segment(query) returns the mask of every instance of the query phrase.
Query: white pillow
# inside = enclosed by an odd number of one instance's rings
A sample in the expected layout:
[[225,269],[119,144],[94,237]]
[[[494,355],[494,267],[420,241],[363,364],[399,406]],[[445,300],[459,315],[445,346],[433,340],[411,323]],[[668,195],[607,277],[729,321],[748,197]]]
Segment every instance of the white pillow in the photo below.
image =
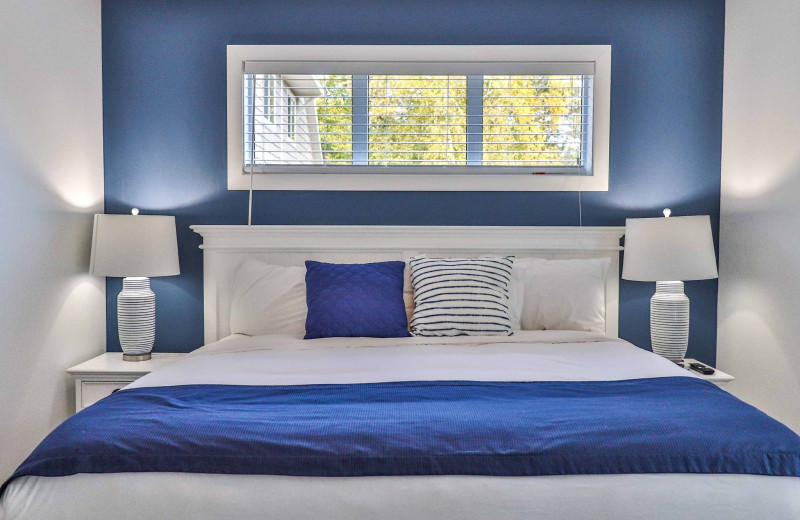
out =
[[230,320],[231,333],[238,333],[250,335],[287,334],[304,337],[307,310],[305,280],[306,268],[294,266],[279,266],[248,258],[241,266],[236,276],[231,303]]
[[517,258],[514,264],[514,275],[510,295],[511,319],[513,328],[524,330],[574,330],[605,333],[605,281],[610,262],[609,258],[589,259],[571,259],[567,260],[532,258]]

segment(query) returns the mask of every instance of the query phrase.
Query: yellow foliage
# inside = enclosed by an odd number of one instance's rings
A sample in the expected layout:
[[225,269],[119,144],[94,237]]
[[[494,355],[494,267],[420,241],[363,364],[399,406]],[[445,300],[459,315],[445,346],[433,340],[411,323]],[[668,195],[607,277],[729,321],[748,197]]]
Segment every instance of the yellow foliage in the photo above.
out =
[[[576,166],[581,164],[581,127],[586,124],[582,76],[557,76],[505,75],[483,77],[482,128],[482,151],[483,165],[542,166]],[[368,79],[369,165],[467,165],[467,143],[468,119],[467,76],[372,75]],[[331,75],[325,77],[323,83],[325,95],[317,100],[320,135],[326,164],[352,164],[353,141],[352,128],[353,105],[351,76]]]

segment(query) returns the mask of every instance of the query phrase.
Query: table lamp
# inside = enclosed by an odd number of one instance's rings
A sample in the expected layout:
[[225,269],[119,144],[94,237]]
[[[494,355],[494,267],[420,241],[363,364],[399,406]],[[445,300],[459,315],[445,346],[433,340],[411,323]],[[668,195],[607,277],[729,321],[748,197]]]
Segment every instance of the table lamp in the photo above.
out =
[[175,218],[171,216],[138,215],[138,210],[134,208],[131,215],[95,214],[94,219],[93,238],[90,265],[90,273],[100,276],[124,277],[122,290],[117,297],[117,305],[119,336],[124,361],[141,361],[150,359],[155,337],[155,294],[151,291],[149,277],[179,275],[179,270]]
[[718,278],[718,274],[709,216],[694,216],[670,217],[670,209],[664,209],[664,218],[626,219],[624,259],[622,278],[626,280],[656,282],[656,291],[650,301],[650,319],[651,341],[653,352],[673,361],[684,359],[688,347],[690,304],[689,299],[684,293],[684,281]]

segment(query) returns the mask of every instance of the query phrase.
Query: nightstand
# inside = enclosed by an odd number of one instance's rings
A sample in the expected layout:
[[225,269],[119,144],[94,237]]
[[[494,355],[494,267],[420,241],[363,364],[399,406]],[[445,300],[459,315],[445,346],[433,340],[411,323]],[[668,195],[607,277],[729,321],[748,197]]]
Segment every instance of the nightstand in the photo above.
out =
[[708,375],[704,375],[689,368],[689,364],[698,361],[691,358],[684,359],[685,369],[690,371],[691,373],[715,384],[719,387],[724,387],[728,383],[734,380],[736,378],[716,368],[714,374]]
[[76,406],[76,412],[88,407],[101,399],[122,388],[139,378],[184,357],[185,353],[153,353],[151,360],[135,362],[123,361],[121,352],[108,352],[68,369],[67,372],[75,378]]

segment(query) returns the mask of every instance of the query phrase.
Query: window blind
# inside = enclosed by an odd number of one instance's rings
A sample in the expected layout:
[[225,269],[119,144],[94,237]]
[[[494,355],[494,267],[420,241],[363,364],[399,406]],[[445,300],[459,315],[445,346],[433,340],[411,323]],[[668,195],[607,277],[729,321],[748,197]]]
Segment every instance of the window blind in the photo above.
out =
[[483,174],[487,168],[528,173],[588,173],[591,159],[592,91],[593,73],[581,63],[572,68],[580,73],[551,72],[555,70],[569,70],[562,64],[547,64],[550,73],[506,74],[312,74],[289,72],[251,72],[258,66],[245,67],[243,86],[243,157],[246,170],[283,172],[312,167],[347,168],[357,173],[359,167],[381,167],[417,171],[433,167],[439,173],[453,170],[459,173],[480,167]]

